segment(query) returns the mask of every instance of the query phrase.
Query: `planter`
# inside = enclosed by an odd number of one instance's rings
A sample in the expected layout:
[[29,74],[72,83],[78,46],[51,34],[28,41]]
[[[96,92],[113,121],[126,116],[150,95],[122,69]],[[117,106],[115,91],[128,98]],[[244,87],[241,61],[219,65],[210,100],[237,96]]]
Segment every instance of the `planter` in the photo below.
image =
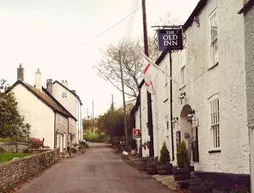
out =
[[152,175],[157,174],[157,162],[155,160],[151,159],[150,158],[147,162],[146,166],[146,170],[148,174]]
[[168,163],[164,165],[160,164],[157,164],[157,170],[159,175],[165,175],[172,174],[172,164],[170,163]]
[[175,168],[173,169],[174,177],[175,181],[181,181],[190,179],[190,168]]

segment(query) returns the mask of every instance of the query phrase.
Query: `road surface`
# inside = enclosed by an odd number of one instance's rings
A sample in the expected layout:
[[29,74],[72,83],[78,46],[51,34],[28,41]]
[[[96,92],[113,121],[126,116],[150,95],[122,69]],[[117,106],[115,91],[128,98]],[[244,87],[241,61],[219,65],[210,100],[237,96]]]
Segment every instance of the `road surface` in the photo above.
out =
[[71,158],[66,158],[46,171],[40,176],[35,178],[31,181],[21,186],[17,193],[167,193],[171,192],[170,190],[146,174],[138,171],[134,168],[124,162],[119,155],[115,154],[111,149],[102,144],[90,144],[90,147],[85,154]]

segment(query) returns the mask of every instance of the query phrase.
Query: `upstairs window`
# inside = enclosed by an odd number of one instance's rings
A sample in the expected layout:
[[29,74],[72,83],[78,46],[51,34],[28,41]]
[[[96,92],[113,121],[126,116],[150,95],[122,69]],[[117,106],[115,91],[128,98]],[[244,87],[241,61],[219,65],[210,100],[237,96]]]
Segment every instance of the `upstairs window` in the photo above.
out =
[[217,14],[217,10],[215,10],[210,16],[209,20],[210,24],[210,46],[211,58],[210,67],[214,66],[214,65],[218,64],[219,60],[218,62],[218,24],[217,19],[218,21]]
[[61,98],[67,98],[67,93],[66,92],[62,92],[61,94]]

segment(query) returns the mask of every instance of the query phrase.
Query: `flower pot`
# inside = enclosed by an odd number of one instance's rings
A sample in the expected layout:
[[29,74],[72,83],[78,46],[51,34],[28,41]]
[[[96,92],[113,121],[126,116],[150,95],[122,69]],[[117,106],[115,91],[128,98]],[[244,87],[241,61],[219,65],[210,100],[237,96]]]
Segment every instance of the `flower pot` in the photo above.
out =
[[190,169],[188,168],[174,168],[174,172],[173,170],[175,181],[181,181],[190,179]]
[[150,158],[147,162],[146,166],[146,170],[148,174],[152,175],[157,174],[157,164],[155,160],[151,159]]
[[173,174],[172,173],[172,164],[170,163],[166,163],[168,164],[157,164],[157,168],[158,174],[163,175]]

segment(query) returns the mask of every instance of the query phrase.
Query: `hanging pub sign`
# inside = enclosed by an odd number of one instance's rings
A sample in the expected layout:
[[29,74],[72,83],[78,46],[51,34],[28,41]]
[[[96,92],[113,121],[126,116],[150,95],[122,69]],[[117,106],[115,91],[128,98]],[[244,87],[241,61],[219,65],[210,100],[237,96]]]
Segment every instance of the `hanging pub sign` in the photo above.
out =
[[175,50],[182,50],[183,48],[183,35],[182,28],[171,28],[169,29],[160,29],[159,28],[158,33],[159,49],[162,51]]

